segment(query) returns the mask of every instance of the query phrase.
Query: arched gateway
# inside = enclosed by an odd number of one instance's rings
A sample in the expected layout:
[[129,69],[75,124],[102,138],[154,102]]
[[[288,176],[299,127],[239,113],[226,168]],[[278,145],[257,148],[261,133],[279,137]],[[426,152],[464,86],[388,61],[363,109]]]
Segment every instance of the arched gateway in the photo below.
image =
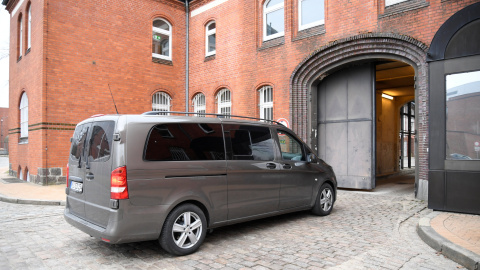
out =
[[[291,99],[290,111],[292,118],[292,128],[318,152],[320,156],[339,168],[340,173],[337,177],[341,187],[366,189],[375,188],[375,166],[376,103],[378,92],[376,76],[379,64],[389,62],[402,64],[413,69],[411,77],[411,95],[415,100],[417,140],[415,144],[416,184],[416,192],[419,191],[418,197],[426,198],[428,167],[428,155],[427,151],[428,141],[428,79],[426,58],[428,46],[410,37],[389,33],[366,33],[333,42],[318,49],[300,63],[294,71],[290,79]],[[336,136],[332,140],[342,149],[332,149],[330,142],[322,146],[329,135]],[[339,106],[333,109],[343,111],[330,118],[328,109],[334,103]],[[342,88],[325,86],[328,81],[328,85],[343,84]],[[343,155],[340,159],[333,154],[337,150]],[[344,140],[344,148],[339,145],[338,140]],[[341,159],[346,160],[341,164]]]

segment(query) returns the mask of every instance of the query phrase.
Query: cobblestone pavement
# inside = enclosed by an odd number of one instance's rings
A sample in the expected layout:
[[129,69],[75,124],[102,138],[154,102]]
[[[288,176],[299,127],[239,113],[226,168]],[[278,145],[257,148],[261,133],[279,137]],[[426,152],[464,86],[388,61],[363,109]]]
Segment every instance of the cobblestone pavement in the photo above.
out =
[[198,252],[189,256],[174,257],[165,253],[155,241],[117,245],[110,245],[92,238],[69,225],[63,220],[63,206],[40,206],[12,204],[0,202],[0,269],[242,269],[450,269],[462,268],[457,264],[434,251],[417,236],[416,229],[419,218],[429,213],[426,203],[413,199],[413,186],[400,183],[391,183],[378,188],[378,192],[339,191],[337,202],[331,215],[324,217],[313,216],[308,212],[295,213],[216,229],[212,234],[207,235],[205,242]]

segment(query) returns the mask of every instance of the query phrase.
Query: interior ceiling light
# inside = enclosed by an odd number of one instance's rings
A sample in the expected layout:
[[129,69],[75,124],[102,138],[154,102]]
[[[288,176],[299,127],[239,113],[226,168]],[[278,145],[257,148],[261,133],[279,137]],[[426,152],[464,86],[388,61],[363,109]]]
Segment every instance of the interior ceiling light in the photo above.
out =
[[382,93],[382,97],[390,100],[393,100],[395,98],[392,96],[388,95],[384,93]]

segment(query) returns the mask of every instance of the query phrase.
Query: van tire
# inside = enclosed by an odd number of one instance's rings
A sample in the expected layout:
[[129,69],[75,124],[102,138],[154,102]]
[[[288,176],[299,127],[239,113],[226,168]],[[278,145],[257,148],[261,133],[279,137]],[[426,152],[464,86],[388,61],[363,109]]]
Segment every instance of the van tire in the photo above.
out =
[[329,215],[332,211],[335,199],[334,197],[334,193],[333,189],[331,185],[327,183],[324,183],[320,188],[315,203],[314,208],[313,206],[312,211],[315,215],[324,216]]
[[207,230],[207,224],[205,215],[200,208],[192,204],[183,204],[173,209],[167,217],[164,223],[159,240],[161,247],[170,254],[181,256],[193,253],[201,246],[205,238]]

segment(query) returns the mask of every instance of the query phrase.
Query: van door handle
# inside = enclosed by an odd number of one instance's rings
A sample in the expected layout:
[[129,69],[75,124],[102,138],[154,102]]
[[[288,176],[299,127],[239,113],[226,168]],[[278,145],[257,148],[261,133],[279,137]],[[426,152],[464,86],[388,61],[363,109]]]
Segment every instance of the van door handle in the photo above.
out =
[[94,174],[93,174],[89,172],[88,174],[87,172],[86,179],[89,180],[93,180],[94,178]]
[[286,169],[290,169],[293,167],[289,164],[283,164],[283,168]]
[[266,167],[270,169],[275,169],[276,168],[276,164],[272,163],[268,163],[267,162]]

